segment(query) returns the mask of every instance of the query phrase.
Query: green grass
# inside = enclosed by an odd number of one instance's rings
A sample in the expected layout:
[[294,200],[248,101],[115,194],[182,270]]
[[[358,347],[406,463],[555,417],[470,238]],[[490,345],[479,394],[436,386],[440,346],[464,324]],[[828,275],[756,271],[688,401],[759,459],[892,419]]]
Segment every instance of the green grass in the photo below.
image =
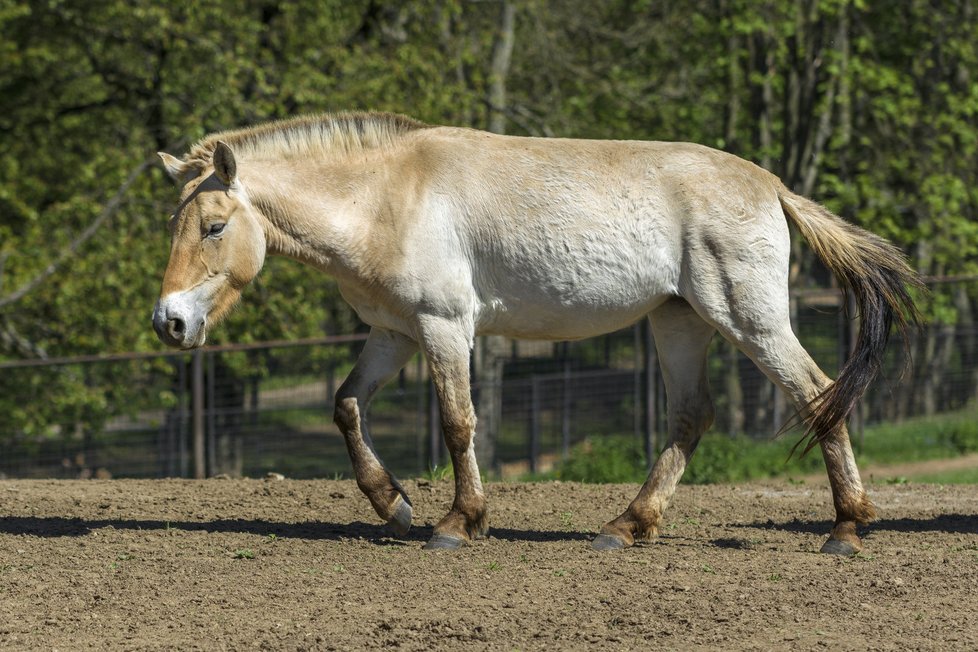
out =
[[[682,479],[688,483],[708,483],[739,482],[777,477],[795,478],[821,472],[825,466],[817,449],[805,456],[789,455],[800,435],[790,434],[773,441],[706,433]],[[928,418],[916,418],[900,424],[881,424],[866,429],[857,458],[859,465],[899,463],[952,458],[978,451],[978,417],[972,409]],[[569,457],[552,472],[536,477],[595,483],[643,482],[648,472],[641,443],[631,436],[608,436],[588,439],[573,448]],[[911,481],[943,483],[978,483],[978,469],[964,469],[910,477]]]
[[978,484],[978,468],[971,468],[969,469],[959,469],[942,472],[921,474],[911,476],[912,482],[940,484]]
[[950,458],[978,451],[978,415],[973,409],[930,417],[919,417],[897,424],[880,424],[866,428],[863,446],[858,455],[859,462],[883,464]]

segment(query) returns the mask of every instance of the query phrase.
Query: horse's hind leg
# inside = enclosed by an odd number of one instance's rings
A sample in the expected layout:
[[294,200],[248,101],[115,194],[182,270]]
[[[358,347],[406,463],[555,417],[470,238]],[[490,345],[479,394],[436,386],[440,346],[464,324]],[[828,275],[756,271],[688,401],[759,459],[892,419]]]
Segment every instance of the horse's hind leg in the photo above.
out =
[[[791,398],[802,417],[807,417],[810,401],[832,382],[819,368],[798,341],[786,321],[782,327],[770,330],[753,328],[751,333],[739,333],[738,345],[758,366],[761,370]],[[862,485],[851,447],[847,427],[843,424],[822,440],[820,444],[830,482],[836,514],[836,521],[829,539],[820,550],[824,553],[851,555],[862,550],[862,545],[856,533],[856,525],[867,523],[875,519],[875,510]]]
[[366,417],[367,406],[375,393],[399,371],[419,348],[416,343],[399,334],[374,328],[370,333],[356,364],[336,394],[334,420],[344,436],[359,488],[367,496],[378,515],[387,522],[398,535],[406,534],[411,525],[412,509],[407,495],[392,474],[386,469],[374,450],[367,426]]
[[[726,302],[716,301],[693,304],[699,312],[716,325],[721,334],[734,343],[790,398],[803,418],[808,417],[810,402],[832,382],[820,369],[798,341],[790,326],[786,293],[773,284],[756,282],[748,286],[728,279],[727,286],[735,288]],[[875,510],[862,485],[851,447],[846,426],[842,425],[824,438],[820,443],[830,482],[836,514],[836,522],[829,539],[821,550],[825,553],[850,555],[862,549],[855,526],[875,519]],[[716,293],[700,292],[699,297],[717,296]]]
[[630,546],[637,540],[648,540],[656,535],[663,514],[702,435],[713,422],[714,410],[707,379],[706,366],[707,349],[716,329],[707,323],[682,298],[672,298],[649,315],[666,386],[669,444],[660,455],[643,487],[624,513],[605,525],[592,545],[595,550],[610,550]]

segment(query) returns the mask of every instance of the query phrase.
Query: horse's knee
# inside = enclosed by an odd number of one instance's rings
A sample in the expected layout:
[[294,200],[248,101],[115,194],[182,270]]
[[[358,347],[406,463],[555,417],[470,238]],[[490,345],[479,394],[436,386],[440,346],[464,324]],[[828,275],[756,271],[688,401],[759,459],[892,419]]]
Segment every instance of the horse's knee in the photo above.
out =
[[702,433],[708,430],[714,423],[716,415],[716,411],[714,403],[711,396],[707,394],[700,400],[700,415],[699,432]]
[[692,454],[699,442],[701,437],[714,423],[715,415],[715,408],[711,397],[707,394],[702,394],[685,401],[681,408],[676,409],[672,431],[672,439],[690,454]]
[[335,424],[345,433],[357,429],[360,422],[360,413],[358,403],[356,397],[344,397],[338,393],[336,397],[333,418]]
[[476,417],[472,410],[442,414],[442,426],[447,445],[451,448],[457,450],[465,450],[472,442],[476,427]]

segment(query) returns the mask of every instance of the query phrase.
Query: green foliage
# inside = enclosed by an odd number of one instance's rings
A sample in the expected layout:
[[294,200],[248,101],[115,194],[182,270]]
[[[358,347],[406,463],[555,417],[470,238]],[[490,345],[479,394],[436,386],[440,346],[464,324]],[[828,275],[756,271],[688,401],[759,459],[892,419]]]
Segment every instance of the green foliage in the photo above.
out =
[[867,427],[858,459],[861,463],[876,463],[883,464],[914,460],[940,459],[978,452],[978,417],[974,409],[967,409],[956,413],[911,419],[897,424],[881,424]]
[[817,452],[802,458],[789,455],[795,442],[791,439],[780,439],[773,441],[751,439],[743,436],[731,437],[708,432],[702,439],[684,475],[684,482],[699,484],[726,482],[739,482],[781,476],[794,476],[816,472],[824,467]]
[[[817,449],[803,457],[790,454],[796,440],[789,436],[771,441],[739,436],[733,437],[710,432],[704,435],[683,475],[682,482],[694,484],[733,483],[777,477],[795,477],[820,473],[825,466]],[[978,452],[978,420],[971,409],[948,415],[915,419],[899,424],[883,424],[867,428],[863,439],[862,450],[856,457],[859,464],[887,464],[953,457]],[[623,435],[587,439],[573,447],[568,458],[559,464],[552,474],[556,479],[594,483],[645,482],[647,471],[642,445],[633,437]],[[926,476],[936,478],[947,477],[946,482],[965,482],[975,474],[965,471]]]
[[574,447],[567,459],[558,466],[554,474],[557,479],[591,483],[620,483],[642,481],[647,471],[644,453],[640,443],[633,437],[611,436],[613,437],[589,438]]
[[968,468],[964,469],[954,469],[941,472],[917,474],[913,476],[913,482],[923,483],[944,484],[978,484],[978,468]]
[[[800,459],[787,457],[793,443],[785,441],[765,442],[741,436],[733,437],[709,433],[702,439],[691,462],[684,473],[683,482],[695,484],[738,482],[780,476],[806,474],[822,469],[822,462],[817,454]],[[613,436],[604,438],[591,438],[573,448],[567,460],[558,465],[553,475],[561,480],[602,483],[645,482],[647,469],[641,445],[634,437]]]

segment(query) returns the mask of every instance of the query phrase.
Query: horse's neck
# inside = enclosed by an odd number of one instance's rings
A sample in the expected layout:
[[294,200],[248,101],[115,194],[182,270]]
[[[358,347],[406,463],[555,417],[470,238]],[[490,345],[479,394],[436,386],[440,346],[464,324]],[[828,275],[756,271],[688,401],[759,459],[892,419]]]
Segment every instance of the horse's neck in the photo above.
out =
[[330,191],[329,184],[310,182],[308,173],[300,173],[293,169],[272,167],[249,175],[246,184],[249,199],[266,220],[265,229],[269,254],[286,256],[333,273],[348,247],[349,234],[357,216],[351,214],[342,197]]

